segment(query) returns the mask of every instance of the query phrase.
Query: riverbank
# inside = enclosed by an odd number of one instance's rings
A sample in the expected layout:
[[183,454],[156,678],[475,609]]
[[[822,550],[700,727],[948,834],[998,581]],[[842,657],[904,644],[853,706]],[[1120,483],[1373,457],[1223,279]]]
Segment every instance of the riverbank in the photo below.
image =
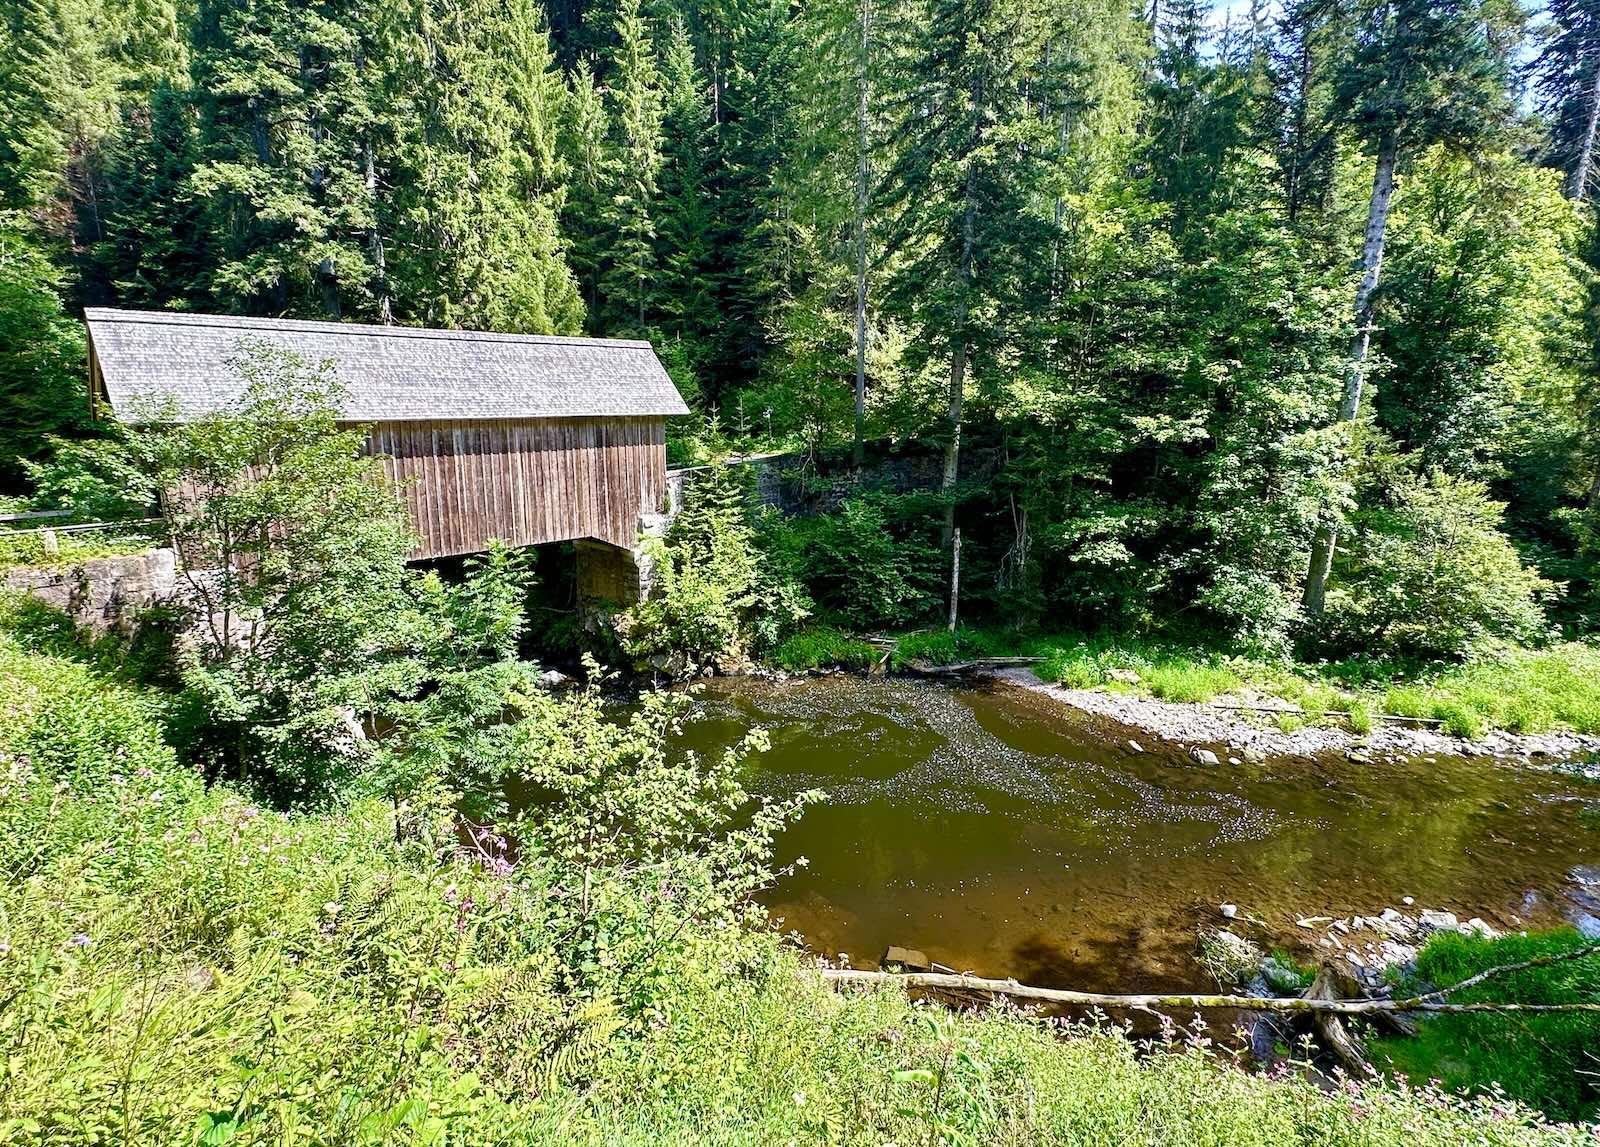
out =
[[0,1090],[0,1141],[34,1144],[298,1141],[312,1127],[327,1141],[630,1144],[884,1143],[893,1142],[1340,1144],[1582,1143],[1585,1128],[1548,1124],[1517,1104],[1364,1081],[1326,1092],[1296,1073],[1254,1074],[1219,1063],[1203,1038],[1137,1046],[1117,1028],[1046,1024],[1017,1009],[952,1014],[914,1005],[902,990],[836,991],[776,932],[689,911],[654,866],[601,873],[584,887],[596,927],[572,928],[572,872],[532,852],[512,862],[465,847],[454,834],[397,833],[392,804],[364,799],[325,813],[277,812],[225,787],[205,788],[165,742],[164,700],[70,660],[10,648],[0,639],[0,997],[14,1001],[0,1034],[7,1086]]
[[[993,678],[1040,694],[1085,713],[1114,722],[1153,738],[1215,753],[1221,762],[1229,752],[1242,758],[1331,753],[1410,755],[1477,755],[1512,758],[1569,760],[1600,752],[1600,735],[1563,731],[1519,734],[1496,729],[1476,738],[1462,738],[1438,729],[1377,721],[1364,733],[1329,724],[1300,724],[1294,705],[1258,691],[1230,694],[1220,703],[1248,705],[1254,708],[1226,709],[1215,702],[1173,702],[1122,690],[1072,688],[1043,681],[1031,668],[1011,667],[992,670]],[[1293,727],[1283,728],[1278,717],[1297,717]]]

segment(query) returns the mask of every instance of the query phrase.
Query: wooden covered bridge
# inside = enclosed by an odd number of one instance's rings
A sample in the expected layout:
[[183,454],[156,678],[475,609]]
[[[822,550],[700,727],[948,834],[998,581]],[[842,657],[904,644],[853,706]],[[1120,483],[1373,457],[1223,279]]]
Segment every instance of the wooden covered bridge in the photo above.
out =
[[[495,538],[515,547],[566,541],[599,543],[622,558],[636,547],[642,518],[659,513],[666,493],[664,418],[689,412],[648,342],[540,336],[88,308],[91,401],[127,415],[156,400],[182,420],[233,407],[246,385],[231,364],[252,339],[279,345],[315,365],[329,360],[345,390],[340,421],[370,428],[366,449],[377,456],[406,499],[420,543],[411,557],[421,559],[480,552]],[[637,593],[637,571],[605,568],[606,551],[590,550],[587,574],[589,594],[623,601]]]

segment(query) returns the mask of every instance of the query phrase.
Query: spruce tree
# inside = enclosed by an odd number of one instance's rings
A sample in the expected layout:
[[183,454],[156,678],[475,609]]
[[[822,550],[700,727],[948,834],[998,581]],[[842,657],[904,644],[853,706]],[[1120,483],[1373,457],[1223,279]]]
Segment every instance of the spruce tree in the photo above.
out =
[[671,22],[662,65],[663,108],[662,161],[659,183],[656,270],[648,304],[655,323],[684,341],[690,366],[701,367],[706,357],[705,343],[720,325],[710,268],[713,223],[707,187],[711,125],[708,82],[696,62],[693,45],[681,18]]
[[392,286],[394,318],[426,325],[546,333],[576,333],[582,326],[583,304],[566,260],[558,222],[567,167],[558,150],[562,88],[538,5],[530,0],[412,0],[394,13],[394,58],[386,83],[396,149],[386,169],[385,214],[392,218],[386,276]]
[[[1049,249],[1048,228],[1031,207],[1046,195],[1048,133],[1028,102],[1046,96],[1035,68],[1043,53],[1027,8],[1016,0],[930,0],[903,5],[885,30],[904,62],[894,93],[893,155],[881,186],[882,201],[893,212],[889,253],[899,259],[887,293],[890,306],[915,328],[922,348],[947,360],[942,490],[951,495],[958,475],[961,432],[969,372],[993,379],[1008,367],[1007,356],[1020,349],[1016,338],[1039,254]],[[953,500],[944,515],[946,545],[955,521]]]
[[611,62],[607,91],[613,138],[612,184],[609,205],[602,218],[610,239],[608,266],[602,274],[603,322],[608,333],[645,331],[646,309],[656,265],[654,214],[658,192],[657,180],[662,161],[662,94],[651,36],[637,0],[621,0],[617,21],[617,44]]
[[1540,108],[1550,123],[1550,156],[1566,173],[1569,197],[1580,201],[1587,200],[1596,166],[1596,148],[1600,131],[1600,4],[1593,0],[1550,0],[1545,9],[1549,19],[1548,36],[1533,68]]

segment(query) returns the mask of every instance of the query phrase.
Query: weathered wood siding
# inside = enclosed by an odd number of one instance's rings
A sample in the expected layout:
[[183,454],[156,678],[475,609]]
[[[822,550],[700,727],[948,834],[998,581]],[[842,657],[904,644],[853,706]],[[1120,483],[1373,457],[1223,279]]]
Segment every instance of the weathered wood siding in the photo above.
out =
[[413,558],[437,557],[482,551],[494,537],[516,547],[590,537],[628,548],[637,541],[641,514],[658,510],[665,491],[664,421],[657,416],[518,420],[386,422],[372,425],[367,450],[384,458],[384,467],[407,498],[421,543]]

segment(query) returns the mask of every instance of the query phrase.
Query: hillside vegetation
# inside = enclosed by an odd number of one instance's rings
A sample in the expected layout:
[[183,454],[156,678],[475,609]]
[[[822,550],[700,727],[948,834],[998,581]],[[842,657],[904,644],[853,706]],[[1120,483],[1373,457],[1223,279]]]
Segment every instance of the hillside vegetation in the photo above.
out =
[[954,1014],[909,1003],[903,993],[835,994],[777,934],[684,898],[708,840],[691,838],[651,855],[594,867],[580,880],[527,834],[514,861],[492,838],[468,847],[419,827],[398,834],[393,805],[363,800],[324,814],[279,813],[226,786],[206,789],[162,739],[166,700],[69,659],[31,651],[0,637],[0,918],[0,1138],[16,1144],[205,1143],[1099,1143],[1336,1144],[1581,1143],[1582,1132],[1545,1125],[1499,1100],[1469,1102],[1375,1083],[1327,1093],[1293,1076],[1268,1078],[1229,1067],[1200,1041],[1142,1050],[1118,1031],[1065,1027],[1006,1012]]

